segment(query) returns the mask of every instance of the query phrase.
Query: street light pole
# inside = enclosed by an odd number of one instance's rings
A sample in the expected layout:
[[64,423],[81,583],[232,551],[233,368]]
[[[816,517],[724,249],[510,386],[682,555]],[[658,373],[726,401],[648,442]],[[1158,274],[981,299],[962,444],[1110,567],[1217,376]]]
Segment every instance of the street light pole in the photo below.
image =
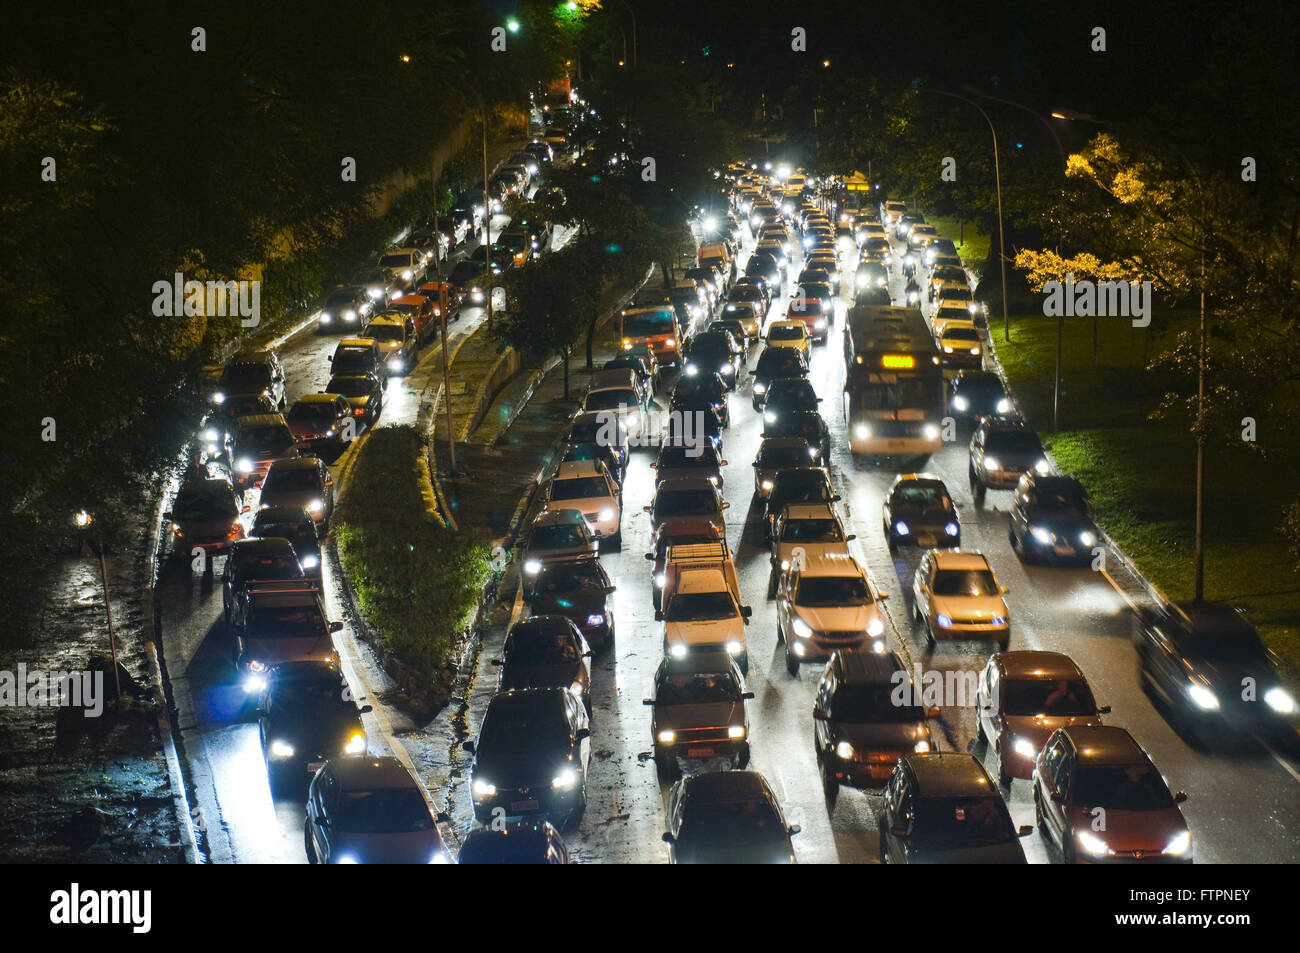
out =
[[[106,619],[109,637],[116,698],[122,697],[114,626],[112,616],[110,595],[103,541],[98,535],[98,531],[92,528],[95,517],[84,509],[75,515],[75,522],[82,535],[83,540],[88,543],[98,558],[101,571],[101,583],[103,588]],[[205,559],[211,558],[205,554]]]
[[487,326],[490,335],[492,330],[493,318],[493,295],[491,265],[491,244],[490,239],[491,207],[489,197],[488,171],[487,109],[486,91],[483,95],[482,122],[483,168],[484,224],[483,241],[485,256],[485,271],[484,278],[487,313]]
[[1004,341],[1010,340],[1007,304],[1006,265],[1000,171],[1000,161],[995,128],[985,110],[975,101],[964,96],[944,91],[922,88],[919,92],[946,96],[964,101],[977,109],[986,121],[992,135],[995,161],[995,179],[997,198],[999,241],[999,257],[1001,265],[1001,274],[1002,306],[1004,321]]

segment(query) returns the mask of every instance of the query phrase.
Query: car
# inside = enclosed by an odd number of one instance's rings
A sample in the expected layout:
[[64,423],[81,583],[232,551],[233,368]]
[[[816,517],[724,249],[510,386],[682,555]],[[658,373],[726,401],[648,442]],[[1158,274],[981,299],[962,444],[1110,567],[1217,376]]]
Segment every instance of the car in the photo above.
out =
[[787,504],[776,516],[773,524],[768,592],[768,598],[775,597],[781,574],[789,570],[792,565],[808,562],[828,553],[848,553],[847,543],[857,537],[853,534],[847,534],[833,504],[829,502]]
[[400,298],[405,291],[404,282],[400,279],[395,279],[392,271],[387,268],[363,269],[352,276],[347,284],[360,287],[376,308],[385,308],[387,304]]
[[624,350],[617,356],[606,361],[601,366],[602,370],[630,369],[635,373],[642,386],[647,394],[652,394],[658,382],[660,374],[660,369],[652,351],[646,353],[634,354]]
[[299,453],[297,442],[284,417],[278,413],[238,418],[226,441],[226,451],[236,490],[242,495],[247,490],[260,488],[273,461],[281,459],[297,457]]
[[[784,273],[781,265],[776,258],[769,254],[763,254],[756,251],[751,255],[746,267],[745,278],[756,279],[761,279],[769,297],[769,306],[772,297],[781,294],[784,281]],[[746,283],[742,278],[737,284]]]
[[666,481],[682,478],[702,477],[720,489],[723,485],[723,468],[727,464],[710,442],[706,441],[701,444],[690,445],[678,444],[661,444],[657,458],[651,465],[655,472],[654,480],[656,489]]
[[737,340],[746,348],[759,338],[764,312],[760,292],[752,286],[739,286],[733,289],[720,314],[720,320],[733,321],[739,324],[743,333],[736,335]]
[[625,424],[618,417],[607,412],[594,412],[581,412],[575,415],[564,438],[564,443],[569,446],[591,443],[607,449],[617,460],[617,467],[610,467],[609,472],[620,482],[626,469],[629,447],[629,442]]
[[[764,409],[764,428],[762,432],[763,438],[802,438],[819,451],[819,458],[824,464],[830,460],[830,439],[829,430],[824,420],[816,411],[804,410],[785,410],[777,412]],[[769,412],[773,415],[771,420],[767,419]]]
[[593,412],[616,416],[630,439],[635,440],[642,436],[648,424],[648,407],[651,401],[650,395],[633,370],[624,367],[612,370],[598,372],[583,399],[582,412]]
[[1015,405],[996,373],[990,371],[964,370],[958,373],[950,385],[948,404],[949,413],[955,417],[980,421],[985,417],[1014,415]]
[[203,550],[205,573],[212,570],[212,556],[226,551],[231,544],[245,536],[234,488],[225,478],[210,478],[205,480],[186,481],[181,486],[169,512],[163,512],[163,518],[170,523],[173,537],[173,553],[183,559],[191,559],[196,549]]
[[466,836],[457,855],[457,864],[571,864],[568,850],[558,830],[548,821],[535,822],[516,822],[475,829]]
[[792,865],[797,859],[790,839],[801,831],[799,826],[788,824],[771,787],[761,774],[747,769],[691,775],[675,782],[668,798],[667,829],[663,836],[672,863],[739,864],[775,863]]
[[568,617],[561,615],[535,615],[516,623],[507,634],[500,657],[491,659],[491,665],[499,667],[498,691],[553,687],[566,688],[582,699],[590,716],[592,706],[590,662],[591,650],[577,625]]
[[[822,299],[798,294],[788,305],[786,315],[786,322],[798,322],[804,325],[810,341],[825,343],[827,339],[829,321],[833,316],[833,311],[828,313],[824,308]],[[772,342],[771,331],[769,327],[768,344]]]
[[862,245],[861,253],[864,260],[875,261],[887,267],[892,263],[892,250],[887,237],[868,237]]
[[390,756],[369,756],[328,760],[313,777],[307,794],[304,845],[309,863],[335,864],[378,863],[430,864],[450,862],[437,825],[449,819],[432,811],[420,784],[398,760]]
[[262,539],[279,537],[289,540],[306,577],[317,579],[321,578],[321,558],[319,539],[314,521],[304,506],[267,506],[259,509],[255,515],[248,536]]
[[1173,794],[1146,752],[1126,729],[1114,725],[1065,726],[1054,731],[1038,756],[1033,775],[1036,823],[1045,841],[1059,849],[1060,859],[1066,863],[1193,863],[1193,843],[1179,805],[1188,799],[1184,792]]
[[776,590],[777,606],[777,642],[785,646],[785,664],[790,675],[797,677],[802,662],[827,658],[837,650],[884,651],[884,622],[882,601],[889,596],[878,591],[859,562],[845,550],[830,550],[791,559],[787,568],[781,572]]
[[808,377],[809,367],[807,355],[803,350],[786,347],[766,347],[761,353],[751,375],[752,406],[755,410],[762,411],[765,405],[769,388],[775,379],[793,377]]
[[241,394],[226,394],[216,410],[205,419],[201,433],[207,454],[211,458],[222,456],[225,452],[225,443],[236,420],[241,417],[277,413],[278,409],[267,390]]
[[504,254],[508,255],[514,266],[520,266],[526,263],[533,255],[534,251],[530,236],[521,230],[512,228],[501,233],[498,242],[493,245],[494,258],[498,249],[502,249]]
[[299,661],[273,666],[268,671],[257,705],[260,739],[272,793],[304,789],[306,781],[328,760],[364,756],[367,752],[367,738],[360,716],[373,710],[371,706],[358,707],[338,665],[328,661]]
[[785,506],[794,503],[837,503],[840,498],[831,485],[829,476],[824,464],[815,464],[810,460],[806,465],[777,470],[773,475],[772,484],[765,501],[764,518],[764,539],[770,541],[775,520]]
[[776,320],[769,323],[764,340],[765,345],[769,348],[789,348],[801,352],[807,361],[811,359],[811,338],[806,324],[801,320]]
[[653,563],[652,572],[652,601],[655,611],[662,609],[662,591],[667,581],[666,570],[668,551],[671,547],[719,543],[726,546],[721,523],[705,518],[678,520],[667,526],[652,539],[653,551],[645,553],[645,558]]
[[880,860],[882,864],[936,863],[951,864],[1023,864],[1027,862],[1019,840],[1033,833],[1032,825],[1014,826],[1006,804],[985,769],[974,756],[963,752],[930,752],[903,755],[888,783],[878,819]]
[[931,266],[936,257],[944,256],[958,257],[956,245],[948,238],[936,237],[934,241],[930,242],[926,247],[924,254],[924,262],[927,266]]
[[379,378],[374,374],[332,375],[322,393],[339,394],[346,398],[354,419],[367,426],[372,426],[382,412],[384,386]]
[[741,350],[735,339],[727,332],[722,330],[708,330],[696,334],[688,342],[683,370],[686,377],[692,377],[700,374],[719,373],[729,389],[734,389],[739,376],[741,361]]
[[457,290],[457,296],[462,304],[467,300],[473,306],[481,306],[487,302],[487,291],[494,282],[488,275],[481,258],[476,262],[469,259],[464,259],[456,263],[450,275],[450,281]]
[[384,252],[377,263],[377,268],[384,269],[390,272],[394,283],[404,291],[414,288],[424,277],[427,266],[425,255],[422,250],[414,248],[395,248]]
[[378,341],[382,367],[386,373],[404,376],[417,366],[419,355],[419,336],[414,318],[408,315],[387,312],[370,320],[363,333],[365,337]]
[[922,557],[913,580],[914,615],[931,647],[937,639],[954,640],[993,640],[1005,652],[1010,642],[1009,610],[1004,598],[1008,588],[1000,584],[987,560],[981,553],[957,549],[930,549]]
[[987,489],[1012,489],[1018,485],[1020,477],[1031,470],[1042,477],[1051,474],[1051,466],[1045,455],[1046,450],[1033,429],[1025,421],[1000,418],[984,418],[977,426],[970,441],[968,476],[971,491],[977,505],[983,505]]
[[712,521],[725,527],[724,511],[731,505],[722,499],[721,491],[705,477],[689,477],[666,480],[657,486],[651,505],[644,507],[644,511],[650,514],[650,530],[653,538],[676,522],[701,519]]
[[971,321],[947,321],[936,329],[935,335],[937,344],[942,354],[941,358],[944,368],[982,367],[982,342],[978,331]]
[[854,307],[890,306],[893,300],[887,288],[876,287],[860,289],[854,294]]
[[820,451],[803,438],[769,438],[762,441],[752,465],[754,469],[754,499],[764,502],[773,488],[776,472],[786,469],[819,465]]
[[1255,627],[1235,607],[1215,602],[1187,602],[1144,611],[1136,638],[1139,680],[1145,691],[1161,703],[1164,714],[1183,735],[1195,743],[1211,737],[1231,739],[1246,733],[1255,733],[1293,755],[1298,748],[1296,729],[1297,701],[1278,674],[1278,657],[1263,644]]
[[729,295],[729,300],[736,302],[749,302],[757,305],[758,317],[760,322],[766,314],[771,302],[771,291],[767,283],[761,276],[751,275],[739,277]]
[[[962,329],[962,338],[967,342],[974,342],[974,346],[978,346],[979,340],[978,333],[973,338],[970,333],[978,328],[975,314],[970,311],[968,306],[952,301],[945,301],[933,311],[931,325],[937,340],[949,336],[950,331],[958,328]],[[960,350],[962,346],[959,342],[955,346]],[[971,364],[978,366],[978,362],[971,362]]]
[[283,410],[287,405],[284,371],[277,353],[272,350],[249,350],[236,355],[225,364],[212,397],[214,404],[221,405],[228,395],[266,392],[277,410]]
[[670,656],[661,660],[654,677],[650,695],[642,701],[652,707],[651,734],[657,773],[662,782],[677,775],[681,757],[695,760],[725,757],[733,768],[744,768],[749,762],[749,729],[745,701],[754,698],[753,693],[746,690],[743,676],[735,660],[725,652],[698,652],[675,658]]
[[896,553],[900,545],[917,546],[924,549],[960,546],[961,535],[959,515],[955,504],[943,481],[933,474],[913,473],[896,476],[882,502],[882,516],[883,530],[891,553]]
[[589,554],[599,554],[599,544],[581,511],[573,509],[555,509],[540,513],[533,521],[521,554],[522,571],[526,579],[536,576],[546,564]]
[[1111,711],[1109,706],[1099,706],[1082,672],[1071,658],[1057,651],[1025,651],[994,653],[985,665],[978,682],[976,708],[978,737],[996,757],[998,782],[1009,790],[1013,778],[1030,779],[1040,751],[1053,732],[1060,727],[1102,724],[1101,716]]
[[384,359],[384,351],[379,339],[366,337],[341,339],[329,359],[332,376],[352,376],[368,374],[376,376],[386,388],[388,380],[388,369]]
[[942,309],[947,303],[955,303],[967,309],[972,320],[979,312],[979,306],[975,301],[969,287],[960,285],[943,285],[936,290],[935,299],[935,309]]
[[474,756],[469,775],[475,817],[482,824],[522,817],[547,819],[561,829],[578,821],[587,802],[586,779],[591,753],[590,728],[586,707],[570,689],[552,687],[502,691],[490,699],[477,742],[465,740],[460,747]]
[[564,616],[573,621],[589,645],[599,650],[609,647],[615,636],[615,622],[608,597],[616,590],[596,556],[586,555],[543,564],[540,570],[525,583],[524,599],[534,615],[556,614]]
[[835,310],[836,292],[829,283],[822,281],[808,281],[801,284],[803,296],[811,300],[819,301],[822,313],[826,316],[827,320],[833,322]]
[[231,543],[228,548],[222,576],[223,608],[224,622],[229,625],[231,609],[240,594],[251,581],[303,579],[305,574],[292,543],[287,538],[271,537],[267,538],[245,537]]
[[765,424],[775,424],[785,415],[790,413],[809,412],[816,413],[821,402],[811,382],[806,377],[785,377],[771,379],[764,395],[763,419]]
[[578,460],[560,463],[555,473],[546,485],[544,492],[545,509],[550,510],[563,509],[578,510],[584,516],[593,535],[617,549],[621,544],[621,489],[601,460]]
[[1008,540],[1022,562],[1045,562],[1089,564],[1094,558],[1101,534],[1093,519],[1091,499],[1078,479],[1064,476],[1042,476],[1032,471],[1022,475],[1017,485],[1008,517]]
[[919,213],[907,211],[899,215],[893,220],[894,230],[894,236],[897,240],[906,241],[913,225],[925,223],[924,216]]
[[954,265],[940,264],[932,267],[927,277],[929,288],[928,299],[933,301],[937,295],[938,288],[946,286],[969,287],[968,279],[964,268]]
[[923,706],[920,687],[915,685],[907,665],[896,651],[836,651],[831,654],[816,689],[813,705],[814,748],[825,797],[832,806],[841,784],[860,789],[881,790],[888,782],[899,759],[908,754],[930,752],[936,744],[929,723],[940,715],[939,708]]
[[321,537],[327,534],[334,507],[334,482],[328,468],[320,458],[312,456],[302,456],[295,458],[272,461],[264,481],[259,502],[264,506],[303,506],[315,522]]
[[255,695],[265,685],[265,673],[273,665],[296,661],[338,661],[338,654],[333,644],[332,635],[343,628],[342,623],[327,619],[319,581],[308,579],[259,580],[236,591],[229,617],[229,631],[232,659],[238,680],[246,695]]
[[345,447],[354,431],[353,417],[350,405],[344,395],[323,393],[305,395],[297,399],[284,417],[300,451],[313,454],[328,453],[337,456]]
[[325,333],[354,332],[364,324],[374,310],[374,299],[367,295],[364,287],[354,286],[340,286],[325,296],[318,316],[317,331]]
[[730,419],[728,396],[729,386],[719,373],[698,373],[680,377],[673,391],[670,403],[670,411],[687,411],[694,410],[702,404],[718,416],[724,428],[730,426]]
[[[731,335],[738,348],[738,363],[742,368],[746,362],[746,354],[752,342],[749,333],[744,322],[737,316],[737,312],[732,305],[724,306],[723,315],[711,322],[707,330],[711,332],[719,332]],[[744,307],[743,311],[752,314],[752,309]],[[734,309],[728,312],[728,308]]]

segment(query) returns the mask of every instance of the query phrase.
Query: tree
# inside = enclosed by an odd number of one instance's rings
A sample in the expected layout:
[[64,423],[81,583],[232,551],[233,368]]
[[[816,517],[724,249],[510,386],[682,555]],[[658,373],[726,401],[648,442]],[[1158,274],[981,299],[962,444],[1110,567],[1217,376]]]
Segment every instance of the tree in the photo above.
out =
[[503,347],[512,347],[522,355],[538,358],[557,356],[564,361],[564,397],[569,397],[569,355],[574,341],[598,303],[598,291],[582,279],[580,262],[574,250],[566,248],[509,272],[503,279],[507,296],[507,312],[494,326],[493,333]]

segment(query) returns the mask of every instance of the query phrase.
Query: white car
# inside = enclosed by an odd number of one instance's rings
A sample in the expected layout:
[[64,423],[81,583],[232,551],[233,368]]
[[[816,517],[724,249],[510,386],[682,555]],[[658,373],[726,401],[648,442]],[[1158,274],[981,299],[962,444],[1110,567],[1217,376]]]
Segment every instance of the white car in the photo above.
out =
[[[617,386],[593,387],[585,396],[581,412],[604,412],[617,414],[628,437],[633,440],[639,439],[645,430],[647,413],[646,406],[648,402],[641,388],[630,384],[621,384]],[[635,373],[629,370],[629,377]]]
[[895,225],[901,216],[906,213],[907,209],[906,204],[900,201],[892,200],[884,202],[881,206],[880,213],[881,220],[885,226]]
[[1009,611],[1004,596],[1008,590],[998,582],[986,559],[981,553],[955,549],[928,549],[915,572],[913,587],[915,616],[931,646],[938,640],[993,640],[1004,652],[1010,644],[1010,624]]
[[828,553],[791,566],[781,577],[777,592],[778,640],[785,643],[786,665],[790,674],[797,676],[801,662],[808,660],[825,660],[838,651],[861,651],[884,652],[886,647],[885,624],[881,603],[889,596],[878,591],[859,562],[848,553]]
[[574,509],[582,513],[593,535],[617,548],[621,543],[621,491],[603,464],[596,459],[562,462],[545,489],[545,505],[547,510]]

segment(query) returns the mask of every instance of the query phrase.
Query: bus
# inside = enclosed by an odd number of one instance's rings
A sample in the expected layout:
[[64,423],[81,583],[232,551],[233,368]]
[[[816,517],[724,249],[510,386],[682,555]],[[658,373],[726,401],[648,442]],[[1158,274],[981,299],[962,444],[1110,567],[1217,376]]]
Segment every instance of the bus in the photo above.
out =
[[853,452],[899,457],[928,456],[941,448],[941,423],[944,412],[945,385],[938,349],[919,308],[887,306],[860,306],[849,309],[844,326],[844,350],[846,366],[844,401],[850,446]]
[[632,350],[635,345],[643,344],[651,349],[660,363],[679,365],[681,361],[681,331],[673,303],[669,299],[665,303],[626,308],[620,312],[620,338],[623,350]]

